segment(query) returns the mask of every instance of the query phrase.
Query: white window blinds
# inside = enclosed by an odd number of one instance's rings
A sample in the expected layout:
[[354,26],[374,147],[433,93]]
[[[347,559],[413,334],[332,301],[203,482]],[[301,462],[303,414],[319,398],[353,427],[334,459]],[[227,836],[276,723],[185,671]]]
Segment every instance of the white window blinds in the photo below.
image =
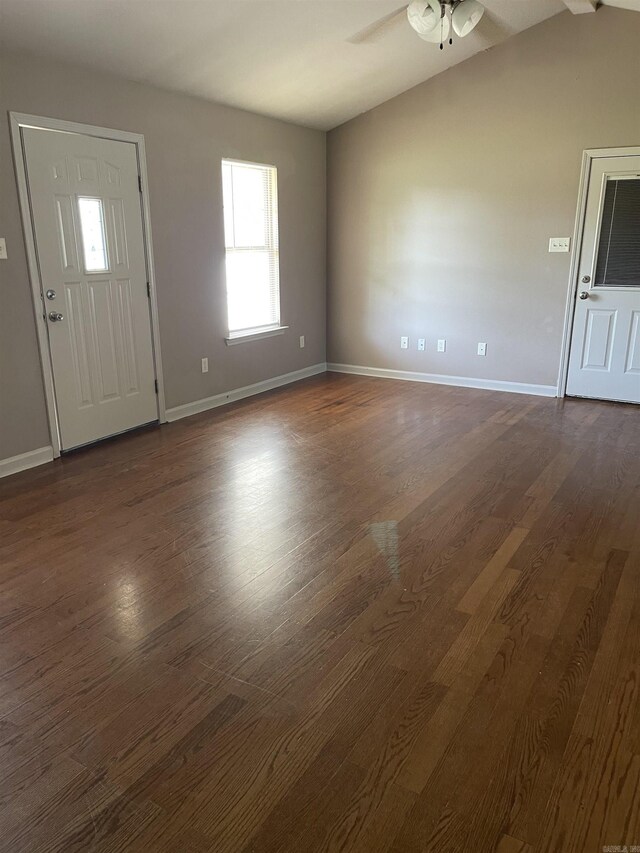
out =
[[640,283],[640,179],[633,177],[607,179],[605,192],[594,285],[598,287],[637,287]]
[[230,337],[280,326],[279,271],[277,196],[277,169],[271,166],[223,160],[222,165],[228,323]]

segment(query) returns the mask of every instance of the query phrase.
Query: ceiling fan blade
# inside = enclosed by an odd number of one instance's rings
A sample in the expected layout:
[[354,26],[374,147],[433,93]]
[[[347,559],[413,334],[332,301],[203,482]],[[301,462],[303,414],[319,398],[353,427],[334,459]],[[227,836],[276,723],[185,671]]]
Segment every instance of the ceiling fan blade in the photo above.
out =
[[504,41],[512,35],[514,31],[494,14],[486,8],[482,17],[475,28],[475,30],[483,39],[489,47]]
[[640,11],[637,0],[600,0],[600,4],[604,6],[610,6],[628,10],[631,11]]
[[389,13],[363,29],[348,39],[348,42],[355,44],[370,43],[377,41],[381,38],[396,24],[404,17],[406,20],[406,16],[407,4]]

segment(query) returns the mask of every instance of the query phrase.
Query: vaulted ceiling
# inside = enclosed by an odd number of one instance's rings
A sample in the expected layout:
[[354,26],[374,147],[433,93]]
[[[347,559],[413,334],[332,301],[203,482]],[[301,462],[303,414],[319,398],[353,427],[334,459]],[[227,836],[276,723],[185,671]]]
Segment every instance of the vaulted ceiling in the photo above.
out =
[[[398,9],[399,0],[81,0],[0,0],[0,39],[4,45],[100,69],[110,73],[320,129],[332,128],[480,51],[567,8],[562,0],[482,0],[491,14],[483,26],[443,50],[418,38],[401,14],[371,35],[368,26]],[[577,4],[591,5],[593,0],[565,0]]]

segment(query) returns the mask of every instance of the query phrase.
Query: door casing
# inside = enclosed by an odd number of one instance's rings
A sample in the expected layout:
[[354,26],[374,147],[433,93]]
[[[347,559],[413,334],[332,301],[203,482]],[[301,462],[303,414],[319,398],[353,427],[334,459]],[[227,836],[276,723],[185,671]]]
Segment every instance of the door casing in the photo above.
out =
[[21,214],[36,325],[51,443],[54,458],[60,456],[61,448],[52,364],[42,298],[42,284],[37,257],[35,236],[30,208],[26,164],[23,147],[21,128],[27,127],[87,135],[117,141],[133,143],[136,148],[141,187],[143,235],[147,274],[150,287],[150,308],[154,366],[158,385],[157,403],[159,422],[166,423],[166,412],[160,343],[158,314],[151,228],[144,138],[142,134],[105,128],[46,117],[10,112],[10,127]]
[[573,236],[568,288],[565,311],[557,393],[557,397],[565,397],[567,384],[569,364],[569,357],[573,327],[575,304],[577,296],[580,260],[582,248],[588,190],[592,163],[594,159],[640,156],[640,146],[633,147],[594,149],[587,149],[583,153],[575,223]]

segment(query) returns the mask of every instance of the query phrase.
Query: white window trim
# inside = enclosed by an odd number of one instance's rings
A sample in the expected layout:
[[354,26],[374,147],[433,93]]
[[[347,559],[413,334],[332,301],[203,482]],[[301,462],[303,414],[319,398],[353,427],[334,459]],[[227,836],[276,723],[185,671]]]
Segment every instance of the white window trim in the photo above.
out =
[[290,327],[283,325],[258,329],[249,329],[229,334],[225,339],[226,346],[230,346],[242,343],[260,340],[266,338],[281,335]]

